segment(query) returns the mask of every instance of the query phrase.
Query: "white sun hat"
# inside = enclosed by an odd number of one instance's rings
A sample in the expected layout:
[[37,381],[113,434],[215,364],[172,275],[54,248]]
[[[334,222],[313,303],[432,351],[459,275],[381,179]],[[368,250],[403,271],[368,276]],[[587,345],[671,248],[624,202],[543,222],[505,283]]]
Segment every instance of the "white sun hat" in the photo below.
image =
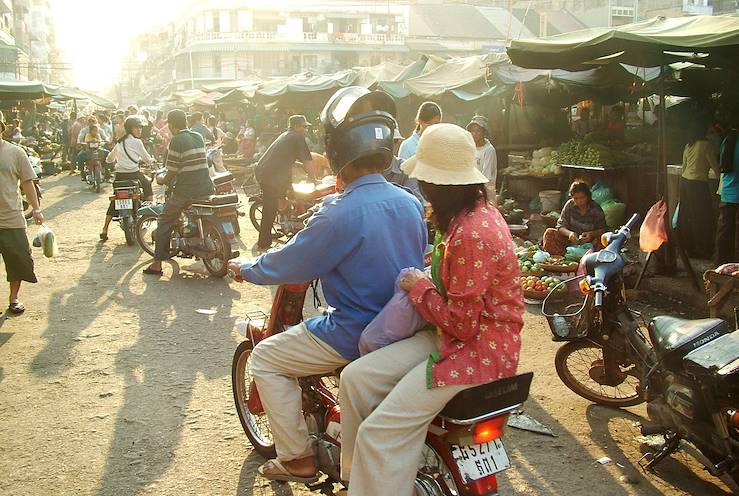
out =
[[447,123],[442,123],[427,127],[421,136],[415,155],[404,162],[400,168],[410,177],[425,182],[438,185],[456,185],[483,184],[488,182],[488,178],[476,168],[476,146],[471,134],[466,130],[456,125]]

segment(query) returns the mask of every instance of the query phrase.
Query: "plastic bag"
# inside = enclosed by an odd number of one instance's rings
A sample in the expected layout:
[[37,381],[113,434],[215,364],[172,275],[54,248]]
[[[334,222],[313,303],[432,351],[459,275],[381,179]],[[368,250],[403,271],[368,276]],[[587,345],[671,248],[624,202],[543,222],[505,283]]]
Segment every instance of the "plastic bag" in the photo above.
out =
[[42,248],[44,256],[48,258],[51,258],[59,254],[59,247],[54,233],[46,224],[42,224],[39,230],[33,240],[33,246]]
[[591,189],[592,199],[596,202],[601,205],[605,203],[610,200],[613,200],[613,195],[611,189],[606,185],[602,183],[596,183]]
[[395,342],[412,336],[419,330],[426,326],[427,322],[418,312],[408,296],[408,293],[399,287],[399,282],[403,276],[414,269],[402,269],[396,280],[394,295],[376,317],[369,323],[360,336],[359,345],[360,355],[364,355]]
[[586,243],[578,246],[570,246],[566,248],[566,253],[565,258],[577,261],[579,262],[585,255],[589,251],[593,250],[593,245],[590,243]]
[[671,226],[672,224],[672,229],[675,230],[678,228],[679,215],[680,209],[680,204],[679,201],[672,217]]
[[664,243],[668,240],[665,220],[667,212],[667,206],[664,200],[660,200],[652,206],[646,215],[640,229],[640,236],[639,240],[641,252],[652,252],[657,250]]
[[604,212],[607,226],[611,228],[615,228],[619,227],[623,224],[626,211],[626,204],[618,202],[615,200],[609,200],[604,203],[601,206]]
[[542,263],[546,262],[547,259],[551,257],[550,253],[543,251],[539,250],[534,254],[532,258],[535,263]]

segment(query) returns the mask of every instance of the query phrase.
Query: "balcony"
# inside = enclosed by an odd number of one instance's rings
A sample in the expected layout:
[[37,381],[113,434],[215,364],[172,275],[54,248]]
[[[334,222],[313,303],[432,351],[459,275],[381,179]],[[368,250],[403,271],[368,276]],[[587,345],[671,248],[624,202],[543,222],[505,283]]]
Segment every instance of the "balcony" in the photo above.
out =
[[380,34],[334,33],[304,32],[289,33],[252,31],[250,32],[205,32],[192,34],[180,40],[177,47],[182,48],[194,43],[246,42],[261,43],[275,42],[329,44],[345,44],[396,45],[401,46],[405,44],[405,37],[400,35]]

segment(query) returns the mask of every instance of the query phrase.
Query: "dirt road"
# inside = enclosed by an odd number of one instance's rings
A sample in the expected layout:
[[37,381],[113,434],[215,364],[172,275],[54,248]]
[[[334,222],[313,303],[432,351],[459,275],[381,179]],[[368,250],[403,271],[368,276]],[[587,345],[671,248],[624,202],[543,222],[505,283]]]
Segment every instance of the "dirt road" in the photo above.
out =
[[[251,451],[233,408],[230,375],[232,353],[240,340],[233,323],[248,310],[269,307],[270,289],[208,278],[201,263],[181,259],[165,266],[165,276],[160,280],[141,275],[148,258],[136,247],[126,247],[122,231],[113,224],[109,242],[98,243],[98,234],[106,206],[106,195],[97,195],[84,188],[78,177],[64,175],[45,179],[44,213],[61,242],[61,256],[48,260],[34,249],[40,284],[23,286],[22,298],[29,310],[23,316],[0,318],[0,495],[235,495],[307,494],[303,488],[271,485],[254,474],[262,459]],[[551,342],[544,319],[527,313],[521,369],[535,371],[534,387],[525,411],[554,430],[555,438],[509,429],[506,442],[514,467],[502,477],[501,495],[727,495],[727,487],[701,470],[691,457],[681,454],[661,464],[657,475],[641,473],[636,462],[641,455],[637,422],[643,419],[644,409],[612,410],[592,405],[565,389],[554,372],[553,358],[558,345]],[[251,248],[257,233],[242,219],[242,239]],[[613,462],[603,466],[594,462],[605,455]],[[217,311],[211,316],[196,313],[197,308]]]

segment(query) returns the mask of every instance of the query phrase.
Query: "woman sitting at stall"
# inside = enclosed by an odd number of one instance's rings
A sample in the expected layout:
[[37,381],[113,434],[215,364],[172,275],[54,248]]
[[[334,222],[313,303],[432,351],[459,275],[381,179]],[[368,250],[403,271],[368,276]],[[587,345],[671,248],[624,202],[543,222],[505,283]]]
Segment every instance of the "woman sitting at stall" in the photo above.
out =
[[569,192],[570,200],[567,201],[562,210],[556,227],[545,231],[543,241],[543,249],[552,255],[565,255],[567,246],[585,243],[592,243],[597,249],[600,245],[600,236],[607,231],[607,226],[604,213],[599,204],[592,200],[592,195],[589,185],[583,182],[575,181],[570,187]]

